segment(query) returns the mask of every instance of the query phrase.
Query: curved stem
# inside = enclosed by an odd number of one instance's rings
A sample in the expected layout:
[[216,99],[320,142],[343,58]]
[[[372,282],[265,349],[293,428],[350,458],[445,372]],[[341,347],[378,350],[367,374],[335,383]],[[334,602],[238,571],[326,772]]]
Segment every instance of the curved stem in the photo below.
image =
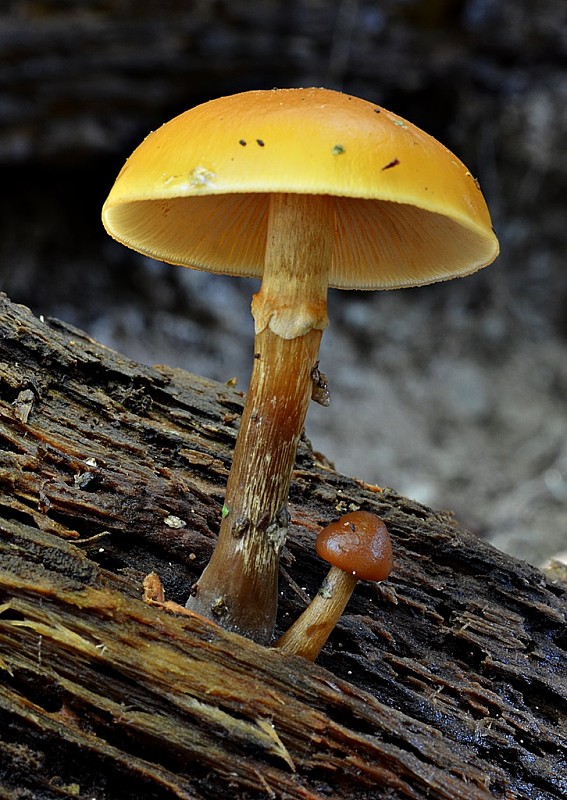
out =
[[276,617],[279,555],[287,534],[288,518],[286,504],[296,452],[312,390],[312,371],[317,360],[320,341],[326,322],[326,298],[334,225],[334,207],[331,197],[274,194],[271,201],[264,275],[260,291],[252,302],[256,329],[253,371],[228,481],[219,538],[211,559],[188,600],[186,607],[212,618],[225,627],[264,643],[270,641]]
[[274,646],[288,653],[299,655],[311,661],[316,659],[341,616],[350,598],[358,580],[354,574],[345,572],[337,567],[332,566],[317,594],[307,608],[285,633],[279,639]]

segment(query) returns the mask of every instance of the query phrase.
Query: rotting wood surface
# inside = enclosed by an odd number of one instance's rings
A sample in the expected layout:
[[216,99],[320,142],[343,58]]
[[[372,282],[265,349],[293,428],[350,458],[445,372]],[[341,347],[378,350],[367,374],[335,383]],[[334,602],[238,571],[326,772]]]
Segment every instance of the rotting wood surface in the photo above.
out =
[[168,599],[182,602],[212,551],[243,397],[236,390],[170,368],[146,368],[119,356],[62,322],[40,319],[2,297],[0,311],[0,796],[8,798],[284,798],[428,798],[450,800],[494,798],[541,800],[566,796],[566,589],[524,563],[509,558],[459,528],[450,514],[434,512],[389,490],[381,491],[340,475],[317,459],[306,441],[300,446],[290,503],[292,528],[282,561],[279,633],[300,611],[327,571],[312,551],[315,530],[344,511],[360,507],[380,513],[392,532],[396,562],[392,578],[381,586],[359,584],[342,622],[315,664],[259,646],[197,617],[174,615],[141,602],[143,576],[154,569],[162,578]]

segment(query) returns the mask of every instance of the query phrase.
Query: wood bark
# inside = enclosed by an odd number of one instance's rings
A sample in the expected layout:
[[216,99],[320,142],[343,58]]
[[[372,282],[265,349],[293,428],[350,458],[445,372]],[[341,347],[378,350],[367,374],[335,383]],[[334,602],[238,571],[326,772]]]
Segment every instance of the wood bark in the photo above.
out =
[[481,800],[495,797],[540,800],[565,796],[566,588],[529,565],[505,556],[460,528],[448,512],[436,513],[387,489],[380,490],[336,473],[304,440],[300,447],[290,496],[291,528],[281,570],[278,634],[298,615],[327,572],[312,550],[316,529],[348,509],[363,508],[380,514],[389,525],[395,549],[395,572],[383,586],[359,584],[338,627],[315,664],[253,643],[196,616],[181,615],[141,601],[143,578],[153,570],[163,579],[168,599],[182,602],[213,550],[242,402],[239,391],[168,367],[146,367],[125,359],[60,321],[40,318],[0,298],[0,796],[4,798],[298,798],[367,798]]

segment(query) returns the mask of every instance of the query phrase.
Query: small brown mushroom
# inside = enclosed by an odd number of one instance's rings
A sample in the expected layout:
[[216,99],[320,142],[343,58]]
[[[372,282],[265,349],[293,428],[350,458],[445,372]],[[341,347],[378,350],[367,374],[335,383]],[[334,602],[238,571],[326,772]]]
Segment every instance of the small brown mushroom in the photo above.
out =
[[326,527],[319,533],[315,544],[318,555],[332,565],[315,598],[285,634],[274,645],[288,653],[299,655],[309,660],[315,660],[346,607],[358,580],[383,581],[389,576],[393,563],[391,539],[387,527],[379,517],[367,511],[357,511],[346,514]]

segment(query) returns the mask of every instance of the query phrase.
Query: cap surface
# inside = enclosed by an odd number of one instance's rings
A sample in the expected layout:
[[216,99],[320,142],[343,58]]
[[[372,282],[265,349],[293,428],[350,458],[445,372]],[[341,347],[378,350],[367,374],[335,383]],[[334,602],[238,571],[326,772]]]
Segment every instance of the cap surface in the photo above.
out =
[[385,580],[391,572],[393,561],[391,540],[387,527],[381,519],[370,512],[356,511],[347,514],[324,528],[319,534],[316,540],[316,550],[319,556],[331,564],[364,580],[378,581]]
[[467,168],[439,142],[407,121],[367,101],[327,89],[310,88],[252,91],[213,100],[185,112],[149,135],[127,160],[104,206],[102,220],[109,234],[129,247],[167,262],[237,275],[262,276],[270,192],[335,195],[335,232],[329,286],[368,289],[418,285],[469,273],[492,262],[498,253],[498,244],[481,190]]

